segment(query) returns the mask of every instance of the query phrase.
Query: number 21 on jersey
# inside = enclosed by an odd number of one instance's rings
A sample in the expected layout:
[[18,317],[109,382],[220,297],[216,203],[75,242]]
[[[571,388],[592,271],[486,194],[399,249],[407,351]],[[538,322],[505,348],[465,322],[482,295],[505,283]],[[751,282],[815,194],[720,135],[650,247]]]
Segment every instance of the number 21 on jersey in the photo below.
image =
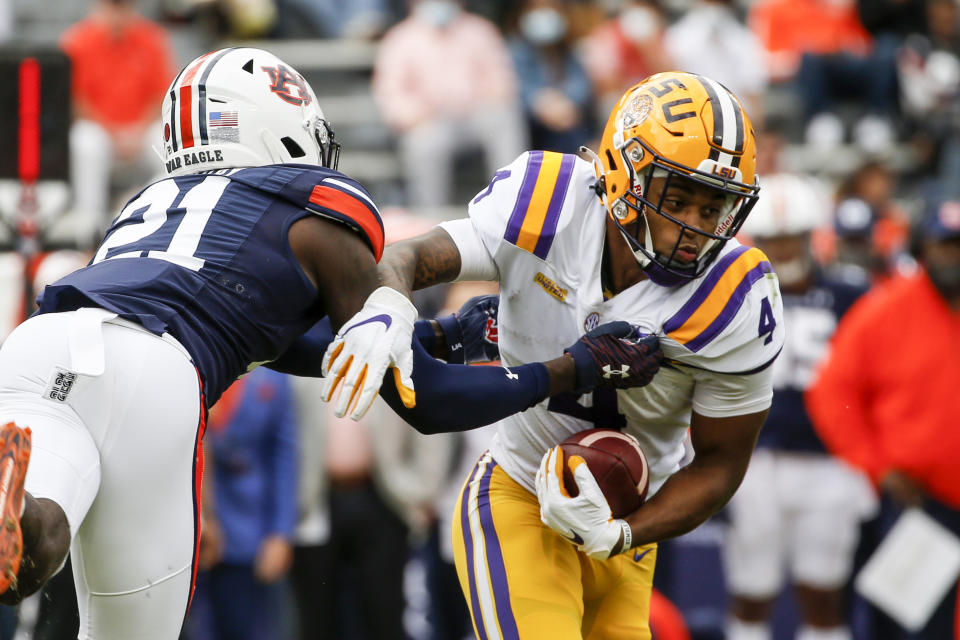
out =
[[148,257],[165,260],[197,272],[204,266],[204,260],[195,255],[200,239],[214,208],[230,182],[228,178],[221,176],[209,176],[184,193],[173,179],[162,180],[145,189],[139,196],[127,204],[113,223],[111,232],[100,246],[92,263],[114,258]]

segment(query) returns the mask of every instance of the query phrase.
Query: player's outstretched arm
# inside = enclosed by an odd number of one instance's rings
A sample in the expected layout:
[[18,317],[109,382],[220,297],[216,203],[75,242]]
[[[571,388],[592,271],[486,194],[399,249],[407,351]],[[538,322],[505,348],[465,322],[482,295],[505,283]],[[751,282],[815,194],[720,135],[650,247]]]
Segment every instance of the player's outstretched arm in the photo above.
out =
[[[494,366],[470,366],[445,363],[432,357],[418,339],[413,342],[413,380],[420,390],[420,398],[415,407],[408,407],[402,402],[394,382],[388,378],[381,387],[381,395],[398,415],[422,433],[463,431],[486,425],[528,408],[548,397],[600,386],[625,385],[622,377],[604,378],[603,369],[610,364],[615,370],[641,362],[659,362],[656,352],[651,350],[650,341],[640,343],[621,339],[633,335],[634,329],[626,323],[610,323],[615,326],[603,325],[578,341],[563,355],[552,360],[509,368]],[[317,355],[322,354],[333,339],[329,321],[323,320],[306,333],[282,356],[267,366],[279,371],[304,376],[318,376]],[[438,331],[442,341],[450,340],[443,332],[443,322],[420,320],[416,334],[428,336]],[[472,321],[461,324],[458,330],[467,333],[462,339],[474,343],[473,333],[486,324]],[[486,316],[489,302],[470,300],[464,307]],[[648,377],[636,375],[630,384],[639,386],[649,381]],[[425,340],[431,344],[436,337],[430,336]]]
[[409,296],[413,291],[433,285],[453,281],[461,272],[461,258],[459,250],[450,235],[441,228],[437,227],[426,233],[416,237],[394,243],[386,247],[378,268],[382,283]]
[[299,262],[318,289],[321,302],[338,332],[322,359],[322,371],[326,379],[322,393],[326,401],[332,401],[339,390],[333,413],[340,417],[349,413],[354,420],[361,418],[370,407],[388,368],[393,368],[395,383],[403,389],[403,400],[409,407],[416,403],[411,377],[413,356],[410,347],[416,309],[406,296],[388,287],[380,286],[374,253],[358,234],[337,223],[317,217],[309,217],[297,221],[291,228],[289,236],[291,247]]

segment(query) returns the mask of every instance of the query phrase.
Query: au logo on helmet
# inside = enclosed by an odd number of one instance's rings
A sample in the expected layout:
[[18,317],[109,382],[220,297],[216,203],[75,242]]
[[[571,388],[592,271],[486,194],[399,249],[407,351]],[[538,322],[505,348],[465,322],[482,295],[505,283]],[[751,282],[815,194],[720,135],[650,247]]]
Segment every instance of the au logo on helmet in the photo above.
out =
[[[282,99],[291,104],[298,106],[306,106],[311,103],[312,98],[304,80],[299,74],[293,72],[282,63],[275,67],[261,66],[262,70],[269,74],[271,81],[270,89]],[[291,92],[295,89],[296,93]]]

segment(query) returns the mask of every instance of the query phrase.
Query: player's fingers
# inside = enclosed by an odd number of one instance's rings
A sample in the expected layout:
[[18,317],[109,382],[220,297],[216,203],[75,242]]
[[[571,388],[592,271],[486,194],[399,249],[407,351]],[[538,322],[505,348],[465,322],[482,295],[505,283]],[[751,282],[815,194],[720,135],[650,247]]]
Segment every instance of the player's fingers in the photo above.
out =
[[349,405],[354,396],[354,391],[359,374],[362,367],[351,365],[350,369],[344,377],[342,387],[340,391],[335,404],[334,413],[337,417],[341,418],[345,416]]
[[[360,370],[354,386],[351,391],[347,406],[347,412],[351,414],[351,418],[356,420],[360,417],[355,417],[354,413],[357,407],[358,403],[364,395],[366,378],[367,377],[368,365],[364,364]],[[355,414],[358,416],[361,414]]]
[[392,367],[394,383],[400,398],[406,408],[410,409],[416,407],[416,396],[412,378],[404,378],[397,367]]
[[321,367],[321,376],[326,377],[333,366],[337,358],[342,352],[344,347],[344,343],[342,339],[335,339],[333,343],[330,344],[324,354]]
[[[598,496],[605,501],[597,482],[585,461],[578,456],[571,456],[571,468],[581,496],[583,496],[594,502]],[[574,466],[574,459],[579,459]]]
[[325,379],[326,381],[323,391],[323,401],[330,402],[336,394],[339,387],[349,373],[352,363],[352,356],[346,359],[339,367],[331,371]]

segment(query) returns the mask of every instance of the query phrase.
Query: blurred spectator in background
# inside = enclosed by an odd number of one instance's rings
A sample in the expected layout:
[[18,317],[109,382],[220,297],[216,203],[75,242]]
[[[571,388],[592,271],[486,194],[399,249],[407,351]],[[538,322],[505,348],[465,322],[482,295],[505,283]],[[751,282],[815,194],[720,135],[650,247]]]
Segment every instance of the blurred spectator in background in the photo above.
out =
[[924,19],[924,24],[913,33],[906,36],[897,58],[903,109],[908,125],[913,131],[912,141],[920,163],[921,178],[926,180],[935,179],[947,190],[950,197],[960,197],[960,78],[960,10],[955,0],[928,0],[917,16]]
[[110,207],[111,181],[115,174],[131,186],[141,183],[162,171],[162,165],[150,145],[161,140],[159,117],[162,98],[175,73],[172,51],[164,29],[138,13],[132,0],[96,0],[86,18],[70,27],[61,37],[61,45],[72,63],[72,96],[75,120],[70,133],[71,182],[74,193],[74,211],[78,244],[83,248],[91,247],[96,236],[106,224]]
[[648,76],[658,72],[673,69],[674,65],[666,51],[663,38],[666,19],[657,0],[626,0],[610,19],[600,25],[583,41],[584,63],[594,85],[594,92],[598,102],[596,111],[599,115],[609,113],[625,90]]
[[763,99],[768,79],[768,72],[762,61],[764,57],[764,49],[757,37],[741,21],[735,12],[732,0],[695,0],[687,11],[674,23],[667,28],[665,40],[666,49],[678,69],[704,75],[720,82],[740,98],[745,109],[752,115],[755,126],[761,126],[763,119]]
[[347,2],[340,0],[276,0],[277,10],[277,24],[274,36],[282,38],[303,38],[307,37],[372,39],[382,34],[392,19],[391,1],[387,0],[351,0]]
[[[884,520],[892,522],[904,506],[918,506],[955,534],[960,534],[960,469],[955,460],[960,447],[960,432],[957,428],[957,390],[960,386],[960,202],[932,199],[916,231],[919,261],[923,268],[912,275],[894,277],[859,300],[838,326],[827,361],[806,396],[808,410],[821,437],[830,450],[866,473],[885,492]],[[955,586],[919,635],[904,637],[940,640],[954,637]],[[895,640],[895,635],[885,633],[872,636]]]
[[258,367],[235,382],[210,410],[204,445],[211,458],[207,463],[212,471],[212,481],[203,490],[212,500],[204,499],[205,517],[202,531],[205,559],[213,564],[198,572],[196,589],[185,629],[190,640],[268,640],[279,637],[283,610],[278,604],[277,584],[286,576],[293,558],[292,539],[296,522],[297,478],[297,421],[289,377],[263,367]]
[[569,23],[561,0],[526,0],[520,4],[516,35],[510,39],[509,44],[518,79],[521,98],[529,129],[531,148],[566,153],[576,153],[580,145],[590,134],[592,98],[592,86],[584,68],[572,47],[569,35]]
[[909,229],[909,216],[894,200],[893,196],[897,183],[897,174],[884,162],[868,160],[843,180],[838,190],[834,215],[835,247],[829,252],[830,260],[843,264],[851,264],[865,269],[873,280],[884,280],[899,269],[908,269],[914,262],[907,256]]
[[404,573],[411,550],[411,538],[422,538],[433,522],[432,502],[448,469],[452,453],[453,434],[421,435],[390,411],[386,404],[378,400],[361,422],[334,417],[332,406],[321,401],[318,379],[301,378],[295,384],[304,442],[301,459],[305,475],[301,477],[301,514],[292,576],[302,640],[340,639],[359,640],[406,640],[404,625]]
[[732,607],[725,640],[771,640],[771,615],[788,573],[794,584],[802,625],[794,637],[800,640],[852,640],[845,614],[843,590],[849,580],[863,520],[874,513],[877,501],[868,480],[860,473],[827,454],[810,421],[803,404],[803,393],[828,350],[829,341],[839,319],[868,286],[866,278],[850,281],[819,269],[811,252],[811,232],[827,224],[830,204],[816,184],[804,175],[776,174],[763,177],[763,195],[742,229],[769,258],[780,281],[787,335],[783,349],[773,366],[774,401],[743,482],[728,505],[730,519],[724,550],[725,569]]
[[412,15],[388,30],[381,43],[373,70],[373,92],[384,121],[398,136],[409,203],[417,208],[451,204],[454,160],[457,153],[482,148],[490,174],[507,164],[526,147],[527,136],[517,99],[516,77],[505,42],[495,25],[481,17],[465,12],[455,0],[412,0]]
[[897,108],[896,74],[893,58],[875,51],[870,35],[859,20],[854,0],[760,0],[750,7],[748,23],[767,51],[768,68],[773,82],[795,82],[803,108],[806,142],[822,149],[830,149],[844,141],[845,126],[838,109],[844,100],[852,105],[856,121],[853,131],[853,140],[867,152],[885,151],[894,141],[895,133],[891,122]]

